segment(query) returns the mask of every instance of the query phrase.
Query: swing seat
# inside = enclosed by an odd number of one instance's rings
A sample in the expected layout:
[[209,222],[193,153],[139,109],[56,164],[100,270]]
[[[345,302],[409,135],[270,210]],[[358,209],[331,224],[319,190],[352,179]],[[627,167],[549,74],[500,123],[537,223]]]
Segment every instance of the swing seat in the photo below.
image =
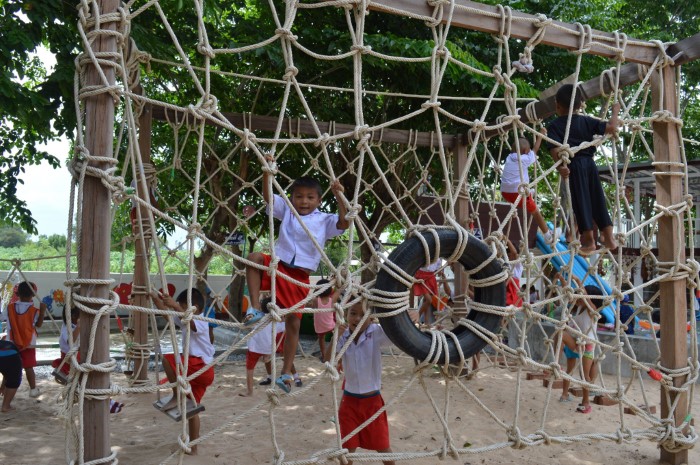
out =
[[63,372],[59,370],[55,369],[52,373],[56,382],[62,385],[67,385],[68,383],[68,376]]
[[[183,418],[182,414],[178,405],[175,406],[167,410],[163,410],[163,407],[172,400],[172,396],[153,402],[154,407],[164,413],[173,420],[177,422],[181,421]],[[193,399],[187,399],[186,404],[186,413],[185,418],[188,419],[204,411],[205,411],[205,406],[196,404]]]

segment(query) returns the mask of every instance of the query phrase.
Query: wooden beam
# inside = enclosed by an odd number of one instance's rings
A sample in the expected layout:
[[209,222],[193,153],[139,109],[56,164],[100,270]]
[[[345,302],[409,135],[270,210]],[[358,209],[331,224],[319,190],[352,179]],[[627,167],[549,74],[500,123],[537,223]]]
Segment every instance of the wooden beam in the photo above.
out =
[[[697,34],[682,40],[668,47],[666,51],[668,56],[675,58],[675,65],[678,66],[696,60],[700,58],[700,33]],[[680,56],[676,56],[679,54],[683,54]]]
[[[661,366],[671,370],[686,368],[688,364],[688,346],[686,328],[688,290],[685,279],[660,281],[660,295],[661,353],[660,358]],[[656,200],[659,205],[665,207],[680,203],[683,198],[683,177],[664,173],[683,173],[682,167],[673,164],[683,161],[680,154],[681,141],[679,137],[677,125],[673,122],[659,121],[653,123],[654,135],[653,139],[656,165]],[[657,243],[659,250],[659,262],[685,264],[684,215],[661,216],[658,223]],[[652,76],[652,106],[654,112],[667,111],[675,115],[677,106],[676,72],[674,67],[666,66]],[[683,423],[687,413],[687,392],[678,392],[670,391],[660,383],[661,417],[667,419],[675,405],[671,421],[674,427]],[[668,451],[661,447],[660,452],[661,462],[676,465],[688,462],[688,450]],[[686,377],[675,377],[673,383],[677,388],[683,385]]]
[[[455,7],[452,18],[452,26],[499,35],[501,28],[501,15],[497,7],[466,0],[455,0]],[[432,21],[434,9],[424,0],[371,0],[368,6],[370,10],[403,15],[428,22]],[[572,50],[578,50],[581,39],[578,27],[572,24],[553,20],[551,25],[546,28],[541,44]],[[650,43],[629,38],[623,54],[624,61],[650,65],[658,55],[658,49]],[[515,39],[528,40],[537,32],[536,16],[512,10],[510,37]],[[595,38],[590,44],[590,54],[616,59],[616,53],[607,47],[616,47],[615,34],[601,31],[591,30]],[[441,21],[446,23],[446,14]]]
[[[374,132],[372,141],[405,144],[411,143],[419,147],[436,147],[438,142],[434,133],[385,128],[382,132],[381,128]],[[265,131],[274,132],[278,123],[278,117],[226,112],[222,113],[231,124],[239,128],[246,128],[252,131]],[[282,124],[283,132],[288,132],[295,135],[317,136],[311,121],[297,118],[285,118]],[[355,125],[325,122],[316,122],[321,133],[345,134],[344,138],[354,138]],[[182,120],[185,116],[185,111],[175,111],[161,107],[153,107],[153,118],[162,121],[169,121]],[[457,135],[443,135],[443,144],[446,149],[451,149],[456,145]],[[207,120],[206,125],[218,125],[213,120]]]
[[[141,221],[140,223],[138,214],[132,222],[132,232],[135,237],[134,247],[135,251],[132,290],[134,305],[147,308],[150,304],[147,294],[149,290],[147,286],[150,263],[150,248],[152,233],[149,221],[150,214],[147,207],[138,205]],[[151,199],[150,191],[148,187],[144,169],[144,165],[151,165],[152,109],[151,104],[145,104],[139,119],[139,127],[138,142],[140,157],[136,163],[136,188],[140,199]],[[134,366],[132,380],[143,382],[148,379],[148,363],[150,356],[148,349],[148,314],[140,311],[132,311],[131,318],[133,323],[135,348],[133,360]],[[157,327],[152,330],[157,332]]]
[[[111,208],[111,193],[97,176],[85,176],[82,188],[82,226],[79,232],[80,245],[78,249],[78,278],[88,280],[108,280],[110,276]],[[113,96],[105,92],[83,98],[85,116],[84,125],[86,150],[92,155],[113,158],[115,106]],[[87,395],[84,400],[82,433],[84,457],[78,455],[79,463],[95,461],[109,457],[111,453],[110,441],[109,397],[99,399]],[[97,365],[109,362],[109,315],[104,315],[95,323],[95,315],[81,311],[80,320],[80,350],[81,362]],[[92,25],[88,33],[95,32],[90,45],[93,53],[104,61],[117,54],[117,35],[105,34],[104,30],[117,31],[116,21],[97,23],[102,31],[95,31],[95,15],[109,15],[116,12],[120,4],[119,0],[98,0],[85,14],[91,16],[86,23]],[[100,88],[106,85],[112,86],[116,83],[114,66],[101,66],[107,82],[102,81],[96,67],[92,62],[87,62],[84,88],[94,86]],[[91,371],[81,375],[87,377],[85,389],[110,389],[110,372]],[[110,290],[108,284],[81,284],[80,296],[108,300]],[[103,162],[89,161],[89,165],[102,171],[112,166]],[[91,341],[94,336],[94,347],[92,355],[88,358],[88,347]],[[90,308],[99,309],[101,304],[88,304]],[[90,334],[94,324],[96,334]]]

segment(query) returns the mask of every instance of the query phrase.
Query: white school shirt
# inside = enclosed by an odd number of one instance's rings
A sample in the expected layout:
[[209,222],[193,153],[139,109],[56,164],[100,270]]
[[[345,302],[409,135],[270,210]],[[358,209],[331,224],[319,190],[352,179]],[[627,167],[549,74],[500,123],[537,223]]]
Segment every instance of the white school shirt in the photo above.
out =
[[[209,364],[214,358],[215,349],[210,340],[209,333],[209,324],[205,321],[193,319],[196,329],[196,333],[194,330],[190,330],[189,352],[189,356],[201,357],[205,364]],[[175,317],[175,322],[178,326],[182,326],[181,321],[179,317]],[[180,353],[185,353],[182,345],[184,342],[184,333],[183,335],[183,341],[181,342]],[[183,327],[183,331],[187,330]]]
[[[363,394],[381,389],[382,360],[381,347],[392,344],[379,324],[371,323],[363,333],[359,335],[356,341],[351,342],[342,358],[345,375],[345,391],[355,394]],[[348,328],[337,342],[337,352],[341,349],[352,334]]]
[[515,278],[519,280],[522,276],[524,269],[522,263],[516,263],[512,265],[512,274],[513,278]]
[[[27,302],[15,301],[15,311],[18,315],[22,315],[28,311],[29,307],[33,305],[33,302]],[[7,339],[12,341],[11,332],[11,324],[9,316],[7,314],[9,311],[9,305],[5,312],[0,315],[0,319],[5,321],[6,325]],[[37,334],[36,329],[33,333],[31,342],[28,347],[36,347]],[[34,319],[34,326],[38,321],[40,312],[37,313]]]
[[[275,252],[283,262],[314,271],[318,268],[321,258],[321,254],[309,237],[303,227],[296,218],[284,199],[278,195],[274,195],[272,214],[274,218],[281,220],[278,238],[275,244]],[[323,248],[327,240],[343,234],[344,230],[337,228],[338,214],[322,213],[317,209],[307,215],[299,216],[302,220],[321,248]],[[270,209],[268,204],[268,214]]]
[[440,257],[439,259],[427,266],[419,268],[422,271],[434,273],[438,271],[442,266],[443,265],[443,261]]
[[573,317],[573,319],[581,333],[590,338],[595,340],[595,325],[593,322],[593,318],[589,315],[588,311],[584,308],[578,307],[579,313]]
[[[537,161],[537,155],[531,150],[525,154],[512,153],[506,158],[501,179],[501,191],[508,193],[517,193],[520,184],[529,184],[530,180],[529,181],[528,167]],[[520,172],[520,165],[522,165],[522,178]]]
[[[61,352],[66,353],[70,352],[71,346],[70,346],[68,329],[67,324],[63,323],[60,334],[59,339],[59,347]],[[71,323],[71,333],[75,329],[77,325]],[[79,338],[73,341],[74,345],[79,343]]]
[[[271,322],[266,328],[264,328],[253,335],[248,342],[248,351],[264,355],[271,355],[272,337],[272,326]],[[276,332],[280,333],[285,331],[285,322],[281,322],[276,324]]]

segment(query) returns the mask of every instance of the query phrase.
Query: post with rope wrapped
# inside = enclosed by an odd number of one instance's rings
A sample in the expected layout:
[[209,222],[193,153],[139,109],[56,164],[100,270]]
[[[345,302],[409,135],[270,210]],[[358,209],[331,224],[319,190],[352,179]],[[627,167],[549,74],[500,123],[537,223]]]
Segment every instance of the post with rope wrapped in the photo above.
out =
[[[455,193],[456,200],[455,211],[456,220],[465,230],[469,230],[469,202],[467,197],[468,191],[468,184],[465,182],[459,192]],[[468,151],[463,137],[457,137],[454,148],[454,163],[453,182],[458,182],[461,178],[462,174],[467,168]],[[460,301],[463,305],[464,300],[463,298],[467,292],[467,276],[463,266],[456,266],[453,268],[454,276],[454,296],[460,296]]]
[[[148,298],[148,277],[150,261],[150,249],[152,233],[148,219],[150,215],[147,206],[138,205],[134,208],[139,210],[132,225],[132,230],[135,240],[134,277],[133,275],[132,293],[135,305],[141,307],[147,307],[149,303]],[[138,143],[140,155],[136,165],[136,191],[140,199],[151,199],[148,177],[145,170],[145,166],[150,166],[151,161],[150,154],[151,148],[152,106],[146,102],[139,117],[139,128]],[[133,323],[134,335],[133,360],[134,366],[132,380],[138,382],[145,382],[148,377],[148,362],[150,354],[148,350],[148,314],[141,312],[132,312],[131,319]]]
[[[677,117],[677,95],[676,68],[670,65],[665,65],[652,76],[653,111],[657,114],[665,113],[673,116],[653,122],[654,135],[653,139],[656,169],[656,199],[658,206],[668,208],[683,201],[683,173]],[[660,282],[661,349],[660,362],[662,367],[671,370],[686,368],[688,364],[688,349],[686,328],[687,298],[686,280],[671,277]],[[659,261],[669,268],[666,272],[678,272],[672,264],[678,265],[685,263],[685,234],[683,228],[684,213],[663,215],[658,222],[657,242],[659,250]],[[668,388],[662,385],[660,390],[661,402],[661,418],[665,419],[672,413],[670,428],[676,427],[682,424],[687,414],[687,392],[667,392]],[[678,465],[688,462],[688,449],[672,451],[667,450],[662,446],[660,450],[660,460],[671,465]],[[687,376],[678,376],[673,378],[673,386],[678,387],[682,386]]]
[[[118,0],[99,0],[93,3],[81,4],[81,25],[92,42],[84,42],[85,47],[91,47],[82,56],[86,73],[84,89],[94,91],[83,98],[85,117],[84,123],[85,147],[89,156],[105,158],[103,160],[87,159],[87,166],[94,171],[103,172],[112,166],[107,159],[113,158],[115,99],[106,87],[115,85],[117,60],[117,23],[119,16],[115,14],[120,3]],[[111,229],[111,193],[99,176],[88,175],[84,178],[82,201],[82,226],[79,232],[78,278],[81,285],[79,298],[98,300],[85,305],[97,311],[102,305],[99,301],[106,302],[110,294],[109,284]],[[82,415],[84,452],[83,462],[111,463],[109,412],[109,396],[96,396],[86,395]],[[100,365],[109,362],[109,313],[97,315],[82,311],[80,317],[80,356],[83,364]],[[92,370],[81,374],[87,377],[86,392],[93,390],[105,390],[110,388],[110,375],[108,371]],[[89,358],[88,354],[94,324],[94,346]]]

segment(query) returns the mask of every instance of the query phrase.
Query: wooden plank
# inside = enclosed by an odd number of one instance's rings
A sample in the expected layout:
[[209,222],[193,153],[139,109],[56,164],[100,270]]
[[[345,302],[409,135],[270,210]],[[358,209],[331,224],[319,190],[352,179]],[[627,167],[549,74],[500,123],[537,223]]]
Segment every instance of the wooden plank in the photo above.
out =
[[[687,368],[688,347],[686,330],[687,292],[685,279],[661,281],[660,285],[660,323],[662,328],[661,335],[661,366],[671,369]],[[681,202],[683,194],[683,177],[663,175],[662,172],[683,172],[682,167],[660,164],[664,162],[676,163],[681,161],[680,152],[681,141],[678,136],[677,126],[671,122],[658,121],[652,124],[654,132],[653,140],[657,174],[656,179],[656,201],[661,206],[669,206]],[[683,229],[684,215],[674,216],[662,216],[658,223],[657,243],[659,248],[658,261],[669,263],[685,263],[685,247]],[[666,67],[652,76],[652,111],[667,111],[675,115],[677,105],[676,76],[674,67]],[[675,425],[680,425],[687,414],[687,393],[668,391],[660,384],[661,416],[667,419],[674,404],[673,420]],[[662,448],[660,450],[660,461],[675,465],[688,463],[688,449],[675,452],[668,451]],[[680,387],[685,381],[685,377],[675,377],[674,386]]]
[[[455,0],[455,7],[452,18],[452,26],[498,35],[501,28],[501,16],[497,7],[466,0]],[[368,6],[370,10],[409,16],[424,21],[431,21],[434,9],[424,0],[372,0]],[[559,21],[552,21],[552,26],[546,28],[541,44],[572,50],[578,50],[580,41],[579,28],[575,25]],[[646,64],[652,64],[658,54],[658,49],[649,43],[629,38],[623,56],[625,61]],[[536,16],[512,10],[510,38],[528,40],[538,31],[534,24],[537,20]],[[617,53],[606,47],[615,47],[614,33],[592,30],[595,40],[591,42],[589,53],[614,59]],[[443,24],[447,21],[445,13],[442,19]]]
[[668,47],[666,51],[671,58],[676,57],[680,52],[683,55],[675,58],[675,65],[678,66],[696,60],[700,58],[700,33],[697,34],[682,40]]
[[[132,225],[135,241],[134,273],[132,287],[132,293],[135,305],[141,307],[149,307],[148,296],[143,292],[147,292],[150,256],[150,243],[152,235],[148,221],[150,211],[144,206],[139,206],[141,223],[137,220],[140,216],[136,216],[135,224]],[[151,199],[150,193],[143,187],[147,180],[143,179],[143,164],[151,164],[152,106],[146,103],[139,118],[139,128],[138,143],[140,155],[140,162],[136,166],[137,175],[136,184],[138,195],[141,199]],[[134,341],[136,348],[133,359],[134,367],[132,378],[138,381],[144,381],[148,379],[148,363],[150,355],[145,349],[148,345],[148,313],[134,311],[131,316],[134,332]]]
[[[384,130],[376,130],[373,134],[372,141],[405,144],[411,143],[419,147],[426,147],[437,146],[438,141],[436,134],[429,132],[420,132],[398,129],[385,128]],[[238,128],[246,128],[252,131],[267,131],[272,132],[277,128],[278,117],[265,116],[228,112],[222,112],[224,116],[230,123]],[[295,136],[317,136],[311,121],[297,118],[284,118],[282,125],[282,132],[290,132]],[[354,138],[355,125],[339,123],[323,122],[316,122],[321,133],[345,134],[345,138]],[[182,120],[186,114],[182,111],[176,111],[162,107],[153,107],[153,118],[162,121]],[[458,136],[448,134],[443,136],[443,144],[446,150],[454,148]],[[213,120],[207,120],[206,125],[217,125]]]
[[[83,184],[82,219],[78,260],[78,278],[105,280],[110,279],[111,206],[111,193],[97,176],[86,176]],[[85,145],[89,154],[104,157],[113,157],[113,149],[115,106],[113,97],[107,92],[84,98],[85,116]],[[84,457],[78,457],[80,463],[106,458],[111,454],[110,437],[109,398],[98,399],[86,395],[82,418],[83,425]],[[82,362],[98,365],[109,361],[109,316],[104,314],[95,325],[94,348],[91,357],[87,356],[95,315],[81,311],[80,320],[80,353]],[[95,66],[90,61],[86,66],[85,87],[109,85],[115,85],[115,67],[102,66],[107,82],[102,81]],[[91,44],[93,54],[104,57],[111,56],[117,52],[116,35],[98,33]],[[92,371],[81,376],[87,376],[86,389],[108,389],[110,385],[110,372]],[[80,291],[81,296],[102,299],[109,299],[109,286],[101,284],[82,284]],[[97,0],[96,5],[98,15],[109,15],[116,12],[121,3],[117,0]],[[104,171],[111,166],[106,163],[90,161],[88,165]],[[115,22],[100,23],[100,28],[114,31],[118,27]],[[99,309],[99,304],[89,304],[90,308]],[[86,21],[94,30],[95,22]],[[92,7],[88,13],[94,15],[96,11]]]
[[[563,84],[570,83],[574,80],[570,76],[547,89],[540,94],[541,98],[534,105],[534,119],[530,119],[527,114],[525,108],[518,108],[517,114],[522,122],[526,124],[532,123],[540,119],[545,119],[555,114],[555,93]],[[600,76],[584,82],[579,86],[585,101],[597,98],[608,94],[613,91],[613,86],[617,69],[611,70],[611,79],[605,79],[601,88],[600,83]],[[619,84],[620,88],[640,82],[647,70],[644,66],[630,63],[622,66],[620,69],[620,75]],[[494,137],[500,133],[496,130],[483,131],[484,137],[489,138]],[[470,130],[462,137],[465,141],[469,139],[469,132],[474,132]]]

